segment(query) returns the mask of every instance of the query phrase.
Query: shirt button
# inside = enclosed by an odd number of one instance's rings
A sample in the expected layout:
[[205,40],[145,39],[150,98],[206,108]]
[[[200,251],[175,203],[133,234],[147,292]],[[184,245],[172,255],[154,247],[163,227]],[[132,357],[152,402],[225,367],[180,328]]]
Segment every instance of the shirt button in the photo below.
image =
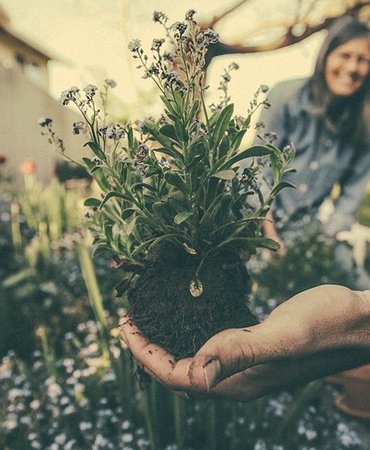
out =
[[328,148],[332,146],[333,145],[333,141],[330,139],[326,139],[324,143],[325,147]]
[[311,170],[312,171],[316,171],[318,169],[319,165],[318,161],[314,160],[316,161],[312,161],[309,166],[309,167]]
[[308,188],[307,184],[303,183],[301,184],[300,184],[298,188],[300,192],[304,193],[307,192]]

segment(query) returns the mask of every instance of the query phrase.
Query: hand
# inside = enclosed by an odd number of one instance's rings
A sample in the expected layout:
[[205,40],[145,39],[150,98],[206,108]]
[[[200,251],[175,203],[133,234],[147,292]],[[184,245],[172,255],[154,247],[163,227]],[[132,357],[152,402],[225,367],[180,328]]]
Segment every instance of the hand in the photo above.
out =
[[[275,240],[279,245],[280,246],[277,252],[277,254],[281,257],[285,256],[287,251],[285,243],[283,242],[278,233],[276,229],[273,216],[271,211],[268,211],[265,219],[263,222],[262,226],[265,237]],[[271,259],[271,252],[269,256]]]
[[122,318],[120,323],[122,336],[140,365],[151,375],[170,389],[183,396],[217,396],[238,400],[250,400],[278,390],[307,382],[331,374],[370,362],[370,291],[358,292],[339,286],[325,285],[305,291],[277,307],[263,323],[247,328],[229,329],[217,334],[207,341],[194,357],[179,360],[162,348],[147,340],[128,317]]

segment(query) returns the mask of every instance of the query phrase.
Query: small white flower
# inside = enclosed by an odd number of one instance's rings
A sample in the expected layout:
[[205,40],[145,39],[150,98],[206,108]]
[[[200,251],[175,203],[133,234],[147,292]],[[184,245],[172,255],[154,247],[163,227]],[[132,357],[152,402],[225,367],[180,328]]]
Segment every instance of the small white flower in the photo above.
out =
[[93,97],[98,89],[97,86],[90,84],[86,86],[83,89],[87,97]]
[[58,435],[55,438],[55,443],[62,445],[66,442],[67,437],[65,433],[62,433]]
[[80,430],[83,431],[91,430],[92,428],[92,424],[91,422],[87,422],[83,421],[84,422],[80,422],[79,427]]
[[115,80],[111,79],[105,79],[105,85],[106,83],[107,87],[114,88],[118,85],[117,84]]
[[137,52],[141,47],[141,41],[138,39],[134,39],[129,43],[128,47],[131,52]]
[[72,405],[69,405],[68,407],[64,409],[64,411],[65,415],[69,415],[74,413],[76,412],[76,408]]
[[22,389],[12,388],[8,393],[8,398],[10,402],[14,402],[18,397],[20,397],[24,396],[24,392]]
[[61,395],[63,391],[62,390],[61,386],[57,383],[55,382],[50,382],[47,389],[47,393],[50,398],[54,399]]

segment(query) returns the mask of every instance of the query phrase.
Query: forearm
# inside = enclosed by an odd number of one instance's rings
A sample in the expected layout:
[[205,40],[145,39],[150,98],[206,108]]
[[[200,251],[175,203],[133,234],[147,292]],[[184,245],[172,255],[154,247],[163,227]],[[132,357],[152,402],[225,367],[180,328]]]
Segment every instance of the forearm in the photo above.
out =
[[306,291],[294,297],[274,310],[264,323],[263,334],[281,336],[275,353],[277,359],[280,354],[286,357],[301,357],[317,352],[350,347],[370,349],[370,291],[354,291],[340,285],[324,285]]

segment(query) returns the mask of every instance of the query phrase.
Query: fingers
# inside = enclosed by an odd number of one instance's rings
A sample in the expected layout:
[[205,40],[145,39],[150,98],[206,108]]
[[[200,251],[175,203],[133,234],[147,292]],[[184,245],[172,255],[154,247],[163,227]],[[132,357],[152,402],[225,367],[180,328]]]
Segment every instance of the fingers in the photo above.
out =
[[147,373],[165,385],[170,389],[175,390],[191,390],[191,384],[188,375],[191,358],[178,360],[170,353],[161,347],[149,341],[139,330],[127,315],[120,320],[121,337],[129,347],[134,357]]

